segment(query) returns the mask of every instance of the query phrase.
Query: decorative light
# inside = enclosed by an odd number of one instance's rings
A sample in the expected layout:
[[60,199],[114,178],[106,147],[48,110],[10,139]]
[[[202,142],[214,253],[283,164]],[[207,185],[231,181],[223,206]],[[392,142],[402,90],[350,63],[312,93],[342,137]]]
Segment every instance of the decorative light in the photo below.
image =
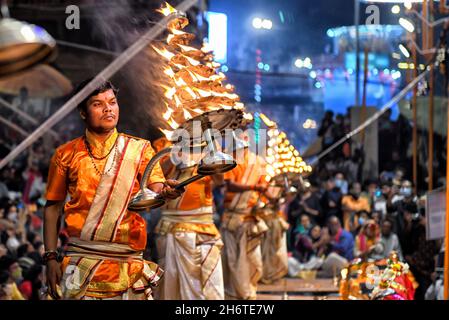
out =
[[407,58],[411,57],[410,56],[410,52],[407,49],[403,44],[399,44],[399,48],[403,55]]
[[261,29],[262,27],[263,22],[261,18],[254,18],[252,21],[252,23],[253,27],[257,29]]
[[264,19],[262,22],[262,26],[263,28],[268,30],[272,29],[273,23],[272,25],[272,21],[268,19]]
[[400,13],[400,9],[401,10],[399,5],[395,5],[391,8],[391,12],[394,14],[398,14]]
[[401,17],[399,20],[399,24],[405,29],[409,32],[412,33],[414,32],[415,28],[413,24],[413,23],[406,19]]
[[304,65],[304,63],[302,59],[296,59],[295,62],[295,66],[298,68],[302,68]]

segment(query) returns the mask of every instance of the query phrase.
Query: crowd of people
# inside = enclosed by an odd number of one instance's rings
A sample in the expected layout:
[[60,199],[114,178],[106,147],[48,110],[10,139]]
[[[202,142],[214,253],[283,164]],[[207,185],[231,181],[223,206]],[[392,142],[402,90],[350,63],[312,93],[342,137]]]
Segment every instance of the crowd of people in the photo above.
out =
[[[46,201],[44,197],[49,164],[49,160],[54,151],[55,147],[70,135],[70,130],[60,132],[59,141],[50,136],[45,136],[24,152],[8,165],[0,170],[0,300],[5,299],[21,300],[26,299],[39,299],[45,288],[45,275],[42,257],[44,252],[43,237],[43,211]],[[0,129],[0,159],[4,158],[23,139],[16,131],[3,125]],[[5,118],[21,126],[27,125],[13,113],[2,114]],[[59,245],[61,249],[65,241],[64,232],[61,232]],[[2,97],[9,101],[8,97]]]
[[[286,216],[290,225],[287,235],[287,246],[289,253],[289,276],[297,276],[301,270],[319,270],[322,276],[335,276],[338,270],[355,258],[370,259],[386,259],[392,251],[396,251],[401,259],[408,263],[419,285],[414,299],[437,298],[432,292],[441,277],[440,272],[442,260],[441,242],[426,240],[425,198],[417,196],[401,162],[390,162],[389,166],[384,167],[378,179],[361,182],[358,167],[363,156],[356,151],[351,153],[349,144],[345,144],[326,159],[327,166],[322,165],[306,180],[287,196]],[[45,275],[42,259],[44,248],[42,240],[44,196],[50,156],[54,146],[47,147],[42,141],[33,146],[28,152],[0,171],[0,299],[40,299],[45,289]],[[319,133],[323,138],[323,147],[329,146],[350,129],[347,116],[337,116],[334,121],[332,113],[327,112]],[[67,238],[62,228],[58,246],[62,250]],[[11,138],[1,141],[1,150],[9,150]],[[147,221],[149,234],[157,222],[154,218]],[[150,240],[148,247],[155,246]],[[218,213],[223,210],[215,206]]]
[[[427,288],[434,289],[434,283],[440,279],[441,259],[436,258],[441,255],[442,241],[426,241],[426,215],[425,196],[417,195],[402,162],[390,158],[388,166],[382,166],[382,171],[378,178],[361,182],[359,168],[363,155],[356,151],[351,154],[350,141],[330,154],[331,161],[326,157],[309,180],[299,186],[298,194],[291,200],[288,210],[288,221],[290,225],[288,236],[288,248],[291,253],[289,264],[289,274],[294,277],[302,270],[319,270],[323,276],[334,276],[337,271],[357,257],[366,260],[387,259],[392,251],[396,251],[401,260],[408,263],[419,285],[414,299],[424,299]],[[332,112],[327,112],[323,120],[319,133],[323,138],[323,148],[328,147],[347,133],[350,128],[344,127],[346,117],[338,115],[334,121]],[[352,164],[345,166],[345,162]]]

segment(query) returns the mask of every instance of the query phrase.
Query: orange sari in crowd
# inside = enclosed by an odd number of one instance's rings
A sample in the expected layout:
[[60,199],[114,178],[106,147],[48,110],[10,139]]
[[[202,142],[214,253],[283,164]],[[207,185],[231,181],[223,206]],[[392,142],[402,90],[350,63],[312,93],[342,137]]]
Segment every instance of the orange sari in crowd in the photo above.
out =
[[[227,299],[238,299],[242,300],[255,299],[257,290],[257,284],[261,277],[263,272],[262,267],[261,236],[268,229],[263,219],[257,216],[253,209],[257,202],[259,196],[257,192],[253,191],[246,191],[241,193],[235,193],[227,192],[225,199],[225,210],[221,227],[221,232],[224,245],[224,250],[222,251],[224,282],[225,282],[225,295]],[[246,185],[256,185],[259,181],[263,181],[265,164],[263,159],[245,149],[244,161],[231,171],[225,173],[225,179]]]
[[[51,161],[48,180],[46,199],[53,201],[65,201],[67,194],[71,197],[64,207],[66,229],[70,239],[62,265],[63,279],[60,281],[64,299],[106,299],[110,298],[141,299],[151,299],[151,286],[156,285],[163,272],[156,264],[143,260],[142,254],[146,244],[146,222],[139,214],[127,210],[128,201],[139,191],[141,178],[147,164],[154,154],[151,144],[145,140],[114,132],[106,141],[100,142],[87,130],[86,139],[90,146],[93,155],[100,158],[111,149],[110,155],[101,161],[90,158],[83,136],[58,147]],[[166,181],[159,166],[156,166],[147,184]]]

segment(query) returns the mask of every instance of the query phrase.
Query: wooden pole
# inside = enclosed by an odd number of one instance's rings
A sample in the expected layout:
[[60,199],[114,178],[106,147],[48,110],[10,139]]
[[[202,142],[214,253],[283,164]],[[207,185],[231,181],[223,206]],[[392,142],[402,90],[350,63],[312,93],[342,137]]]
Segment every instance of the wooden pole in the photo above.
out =
[[[434,112],[434,68],[433,64],[430,64],[429,81],[429,94],[428,125],[428,188],[429,191],[433,190],[433,168],[434,146],[434,118],[433,120]],[[426,26],[427,31],[427,40],[425,50],[429,49],[433,47],[433,27]],[[430,15],[428,10],[426,13],[425,19],[433,21],[433,15]],[[433,0],[430,0],[430,10],[433,14]],[[424,2],[425,8],[427,5],[426,0]],[[427,60],[432,59],[431,55]],[[432,19],[428,19],[429,15]]]
[[[413,153],[413,185],[415,193],[417,195],[418,185],[418,158],[417,154],[418,142],[417,126],[418,128],[417,119],[417,86],[414,86],[413,91],[412,105],[413,119],[412,143]],[[412,54],[414,69],[412,70],[413,74],[412,78],[415,79],[417,76],[417,50],[415,45],[412,45]],[[415,36],[413,33],[412,37],[415,38]]]
[[[446,210],[445,231],[445,242],[444,265],[444,299],[449,301],[449,103],[448,101],[447,114],[447,118],[448,128],[447,133],[446,168]],[[449,87],[448,90],[449,92]]]

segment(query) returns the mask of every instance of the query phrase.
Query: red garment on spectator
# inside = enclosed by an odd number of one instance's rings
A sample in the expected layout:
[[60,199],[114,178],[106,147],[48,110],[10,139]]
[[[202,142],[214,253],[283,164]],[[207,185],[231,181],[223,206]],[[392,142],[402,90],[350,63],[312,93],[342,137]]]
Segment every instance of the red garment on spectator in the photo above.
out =
[[25,281],[24,281],[20,284],[19,289],[20,291],[27,300],[31,299],[32,293],[32,285],[31,281],[27,280]]

